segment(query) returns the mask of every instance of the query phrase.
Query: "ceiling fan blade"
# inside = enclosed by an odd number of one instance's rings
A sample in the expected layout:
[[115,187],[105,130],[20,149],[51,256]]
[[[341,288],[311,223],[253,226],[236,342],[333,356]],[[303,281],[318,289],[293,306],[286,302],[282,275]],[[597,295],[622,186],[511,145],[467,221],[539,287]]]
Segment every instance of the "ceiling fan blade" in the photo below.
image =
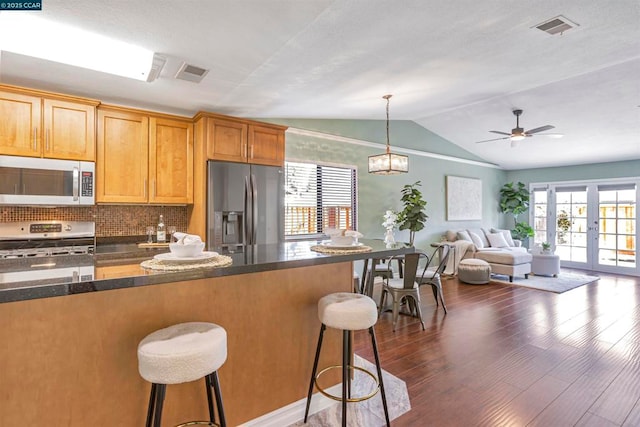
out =
[[525,134],[531,135],[532,134],[545,131],[552,129],[556,128],[555,127],[551,125],[545,125],[547,126],[543,126],[529,130],[525,131]]
[[509,136],[511,136],[511,133],[508,133],[500,131],[491,130],[491,131],[488,132],[504,135]]
[[509,139],[510,135],[511,134],[508,134],[509,136],[501,138],[498,138],[486,140],[480,141],[476,141],[476,143],[481,143],[494,141],[501,140]]

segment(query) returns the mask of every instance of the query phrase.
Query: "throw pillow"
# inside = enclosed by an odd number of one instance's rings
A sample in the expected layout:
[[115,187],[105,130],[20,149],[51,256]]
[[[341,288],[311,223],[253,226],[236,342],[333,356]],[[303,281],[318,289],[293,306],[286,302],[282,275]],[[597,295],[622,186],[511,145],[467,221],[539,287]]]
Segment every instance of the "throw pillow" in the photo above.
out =
[[491,247],[500,248],[507,247],[509,246],[507,242],[504,237],[504,233],[491,233],[487,235],[487,237],[490,243]]
[[470,236],[467,231],[462,230],[457,232],[457,237],[459,240],[463,240],[467,241],[472,242],[472,240]]
[[511,235],[511,230],[497,229],[492,228],[491,231],[493,233],[502,233],[505,239],[505,240],[510,247],[514,247],[516,246]]
[[481,238],[475,233],[471,231],[467,230],[467,232],[471,238],[472,241],[478,250],[484,248],[484,244]]

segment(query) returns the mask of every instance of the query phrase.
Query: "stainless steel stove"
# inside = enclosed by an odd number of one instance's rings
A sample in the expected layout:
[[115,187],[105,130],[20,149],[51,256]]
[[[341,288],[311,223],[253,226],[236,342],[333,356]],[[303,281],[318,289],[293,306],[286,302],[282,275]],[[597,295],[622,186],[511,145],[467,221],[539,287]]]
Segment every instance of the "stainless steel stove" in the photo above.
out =
[[63,255],[82,255],[93,254],[95,250],[95,222],[65,221],[38,221],[36,222],[18,222],[0,223],[0,259],[58,256]]
[[81,282],[94,279],[93,254],[95,250],[95,222],[59,221],[37,221],[35,222],[22,222],[0,223],[0,291],[17,287],[34,287],[52,284]]

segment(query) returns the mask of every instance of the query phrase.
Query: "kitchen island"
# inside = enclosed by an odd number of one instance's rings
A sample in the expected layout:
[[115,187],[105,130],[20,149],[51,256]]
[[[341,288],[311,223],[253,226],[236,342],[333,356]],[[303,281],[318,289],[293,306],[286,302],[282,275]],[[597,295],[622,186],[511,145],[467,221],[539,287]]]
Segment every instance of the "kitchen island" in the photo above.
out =
[[[2,397],[0,401],[0,425],[137,426],[144,425],[150,385],[138,375],[136,349],[140,340],[150,332],[179,322],[200,321],[218,323],[228,332],[228,359],[219,371],[228,425],[238,425],[305,398],[320,323],[317,317],[317,300],[328,293],[353,290],[353,261],[412,252],[413,248],[402,245],[389,249],[380,241],[362,241],[373,248],[372,252],[325,255],[309,250],[316,242],[303,241],[255,247],[247,253],[233,254],[233,266],[172,272],[158,272],[141,269],[140,259],[94,256],[94,273],[91,279],[81,277],[74,283],[15,285],[6,282],[0,292],[0,319],[4,344],[0,350]],[[168,386],[163,421],[167,426],[190,420],[207,418],[204,381]],[[327,330],[321,363],[323,367],[340,361],[340,331]],[[328,377],[328,385],[338,383],[337,376]]]

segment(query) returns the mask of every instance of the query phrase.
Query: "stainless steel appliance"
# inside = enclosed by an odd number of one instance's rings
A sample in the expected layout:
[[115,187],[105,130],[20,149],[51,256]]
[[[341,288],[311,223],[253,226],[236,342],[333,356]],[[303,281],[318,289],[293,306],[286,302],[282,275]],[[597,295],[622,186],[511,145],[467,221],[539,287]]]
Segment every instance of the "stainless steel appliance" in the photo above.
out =
[[37,158],[8,156],[0,156],[0,204],[9,205],[48,205],[52,206],[67,205],[93,205],[95,201],[94,188],[95,163],[91,162]]
[[278,167],[225,162],[208,161],[207,242],[210,248],[217,251],[239,252],[249,245],[276,243],[284,240],[284,178],[282,168]]
[[95,250],[95,222],[59,221],[38,221],[36,222],[20,222],[0,223],[0,285],[7,284],[14,286],[18,283],[43,285],[84,281],[93,279],[94,269],[92,255]]

